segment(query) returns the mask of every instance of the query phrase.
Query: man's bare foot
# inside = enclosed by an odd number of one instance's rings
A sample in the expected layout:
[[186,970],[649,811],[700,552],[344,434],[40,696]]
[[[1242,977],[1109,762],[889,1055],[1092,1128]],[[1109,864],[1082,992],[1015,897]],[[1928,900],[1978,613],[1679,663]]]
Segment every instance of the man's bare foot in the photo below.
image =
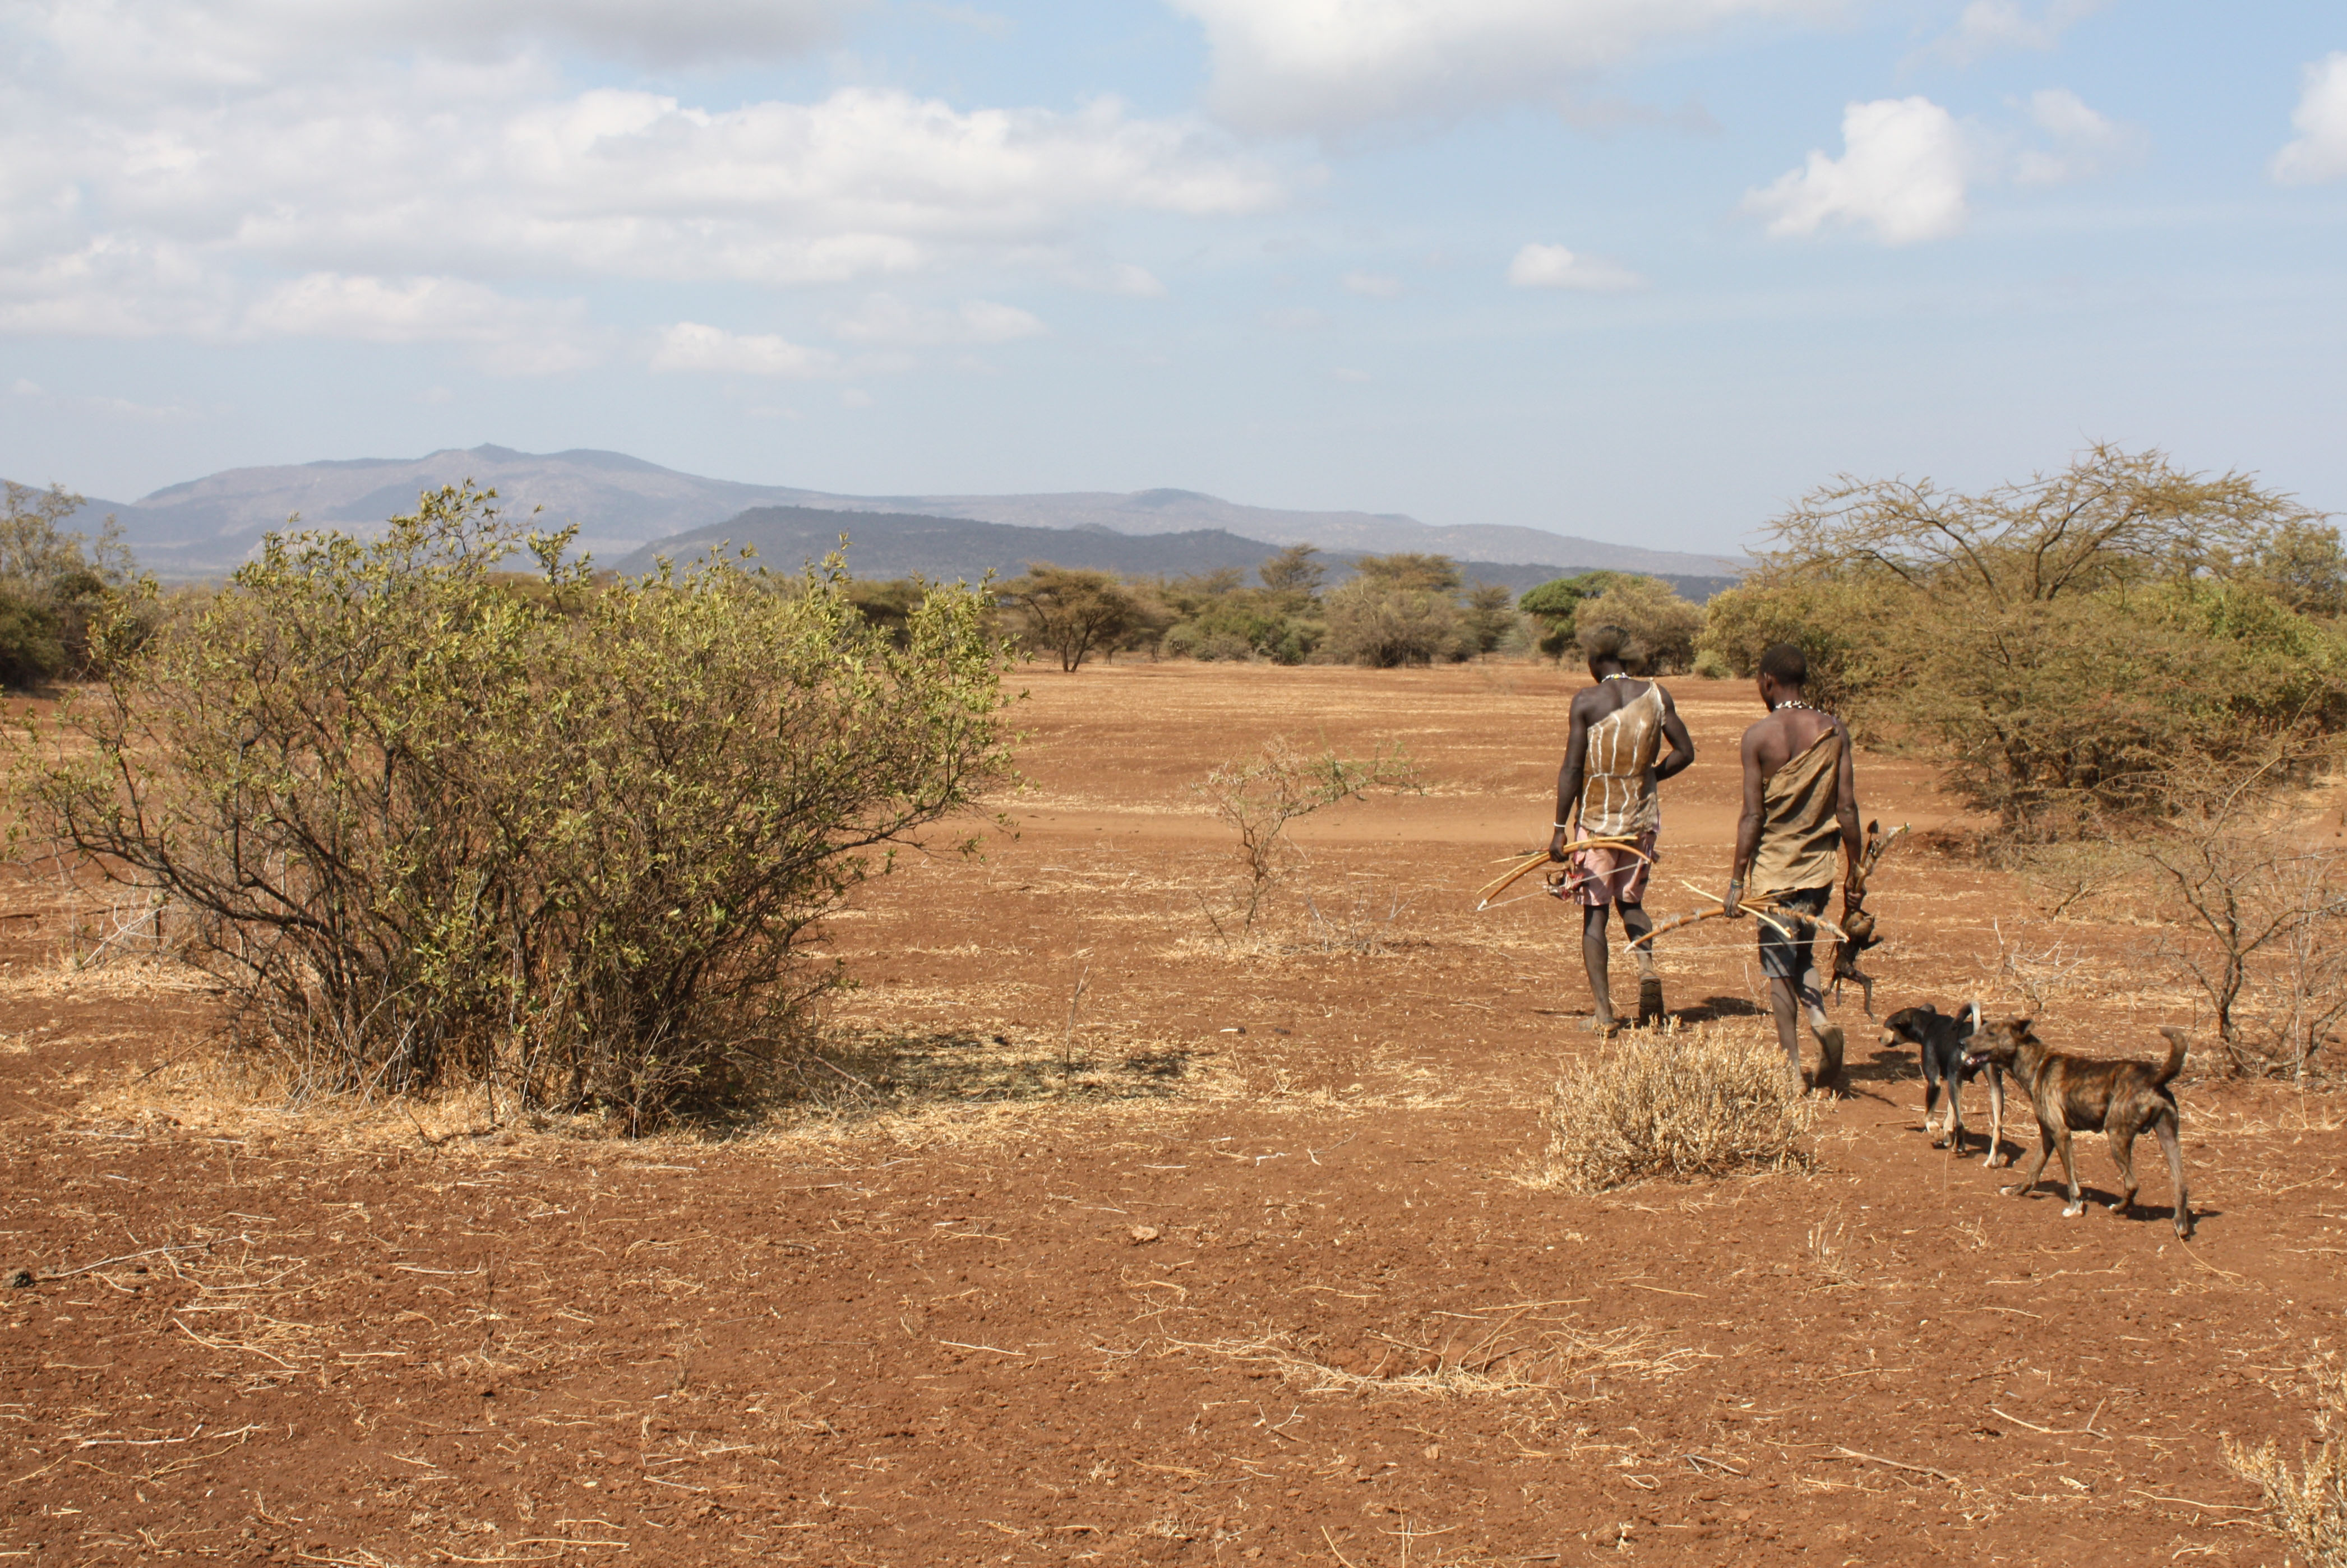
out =
[[1844,1030],[1839,1026],[1830,1026],[1816,1032],[1822,1055],[1815,1081],[1822,1088],[1839,1085],[1843,1071]]

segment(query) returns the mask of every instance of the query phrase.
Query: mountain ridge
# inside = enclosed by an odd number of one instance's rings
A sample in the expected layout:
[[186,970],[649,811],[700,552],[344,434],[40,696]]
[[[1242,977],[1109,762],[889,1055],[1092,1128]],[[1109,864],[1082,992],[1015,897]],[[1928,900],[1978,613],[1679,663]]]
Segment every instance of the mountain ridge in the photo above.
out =
[[579,548],[606,560],[630,556],[651,543],[705,528],[757,507],[794,507],[836,513],[952,518],[1011,527],[1067,531],[1091,526],[1130,537],[1219,531],[1273,546],[1309,542],[1334,552],[1375,553],[1411,550],[1488,562],[1528,562],[1706,578],[1737,576],[1743,565],[1733,558],[1655,549],[1508,525],[1430,526],[1404,515],[1260,507],[1173,487],[1137,491],[870,497],[714,479],[674,470],[625,453],[587,447],[539,455],[488,444],[470,448],[446,448],[415,458],[349,458],[233,468],[177,483],[132,502],[90,499],[73,522],[88,529],[111,512],[138,559],[168,576],[207,576],[232,569],[269,531],[283,529],[295,513],[304,525],[364,529],[414,507],[417,491],[471,478],[517,510],[542,509],[545,527],[579,526]]

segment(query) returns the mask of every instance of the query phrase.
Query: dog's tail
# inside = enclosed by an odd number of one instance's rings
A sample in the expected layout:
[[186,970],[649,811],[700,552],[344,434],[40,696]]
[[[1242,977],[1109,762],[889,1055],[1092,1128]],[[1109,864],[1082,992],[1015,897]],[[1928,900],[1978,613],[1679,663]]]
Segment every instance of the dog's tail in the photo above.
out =
[[1976,997],[1972,999],[1964,1015],[1967,1019],[1965,1033],[1968,1037],[1979,1032],[1983,1024],[1983,1016],[1980,1004]]
[[2159,1030],[2170,1043],[2169,1054],[2155,1080],[2155,1087],[2163,1086],[2174,1079],[2179,1072],[2188,1054],[2188,1040],[2184,1030],[2171,1026],[2163,1026]]

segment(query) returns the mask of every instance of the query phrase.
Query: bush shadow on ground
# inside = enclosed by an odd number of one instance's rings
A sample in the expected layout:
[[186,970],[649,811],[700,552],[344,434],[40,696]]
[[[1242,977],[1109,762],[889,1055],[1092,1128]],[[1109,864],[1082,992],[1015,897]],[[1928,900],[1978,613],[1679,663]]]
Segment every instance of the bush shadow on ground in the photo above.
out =
[[1749,1018],[1765,1016],[1765,1010],[1747,998],[1723,995],[1704,998],[1699,1003],[1672,1010],[1683,1024],[1703,1024],[1733,1018]]
[[842,1116],[917,1113],[940,1108],[1035,1102],[1094,1103],[1169,1099],[1184,1091],[1192,1076],[1191,1051],[1174,1046],[1144,1046],[1100,1052],[1081,1048],[1070,1053],[1057,1043],[981,1031],[861,1030],[833,1033],[775,1061],[774,1074],[778,1110],[794,1106]]

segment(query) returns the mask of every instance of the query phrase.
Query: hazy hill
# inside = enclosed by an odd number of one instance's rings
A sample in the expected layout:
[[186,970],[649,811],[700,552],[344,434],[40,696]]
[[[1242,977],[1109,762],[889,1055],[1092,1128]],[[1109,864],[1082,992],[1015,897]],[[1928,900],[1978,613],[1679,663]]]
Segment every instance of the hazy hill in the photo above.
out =
[[970,519],[1041,529],[1098,528],[1133,537],[1217,532],[1273,545],[1311,541],[1333,551],[1428,550],[1476,560],[1544,562],[1710,577],[1735,573],[1740,564],[1724,558],[1651,549],[1521,528],[1489,526],[1431,528],[1406,517],[1351,512],[1308,512],[1250,507],[1184,490],[1013,496],[858,497],[712,479],[682,473],[619,453],[583,449],[541,455],[485,446],[396,459],[356,459],[234,469],[172,486],[130,503],[93,499],[77,522],[88,528],[111,511],[142,562],[172,576],[202,576],[224,571],[244,558],[261,536],[298,512],[307,524],[357,529],[413,507],[419,489],[469,478],[494,488],[518,512],[540,507],[546,526],[579,525],[581,547],[606,562],[764,506]]
[[[1190,575],[1232,567],[1250,573],[1275,551],[1270,544],[1216,528],[1129,536],[1095,526],[1055,528],[990,523],[968,518],[775,506],[748,510],[724,522],[657,541],[616,564],[624,573],[642,572],[661,555],[681,563],[722,544],[753,547],[769,569],[793,571],[830,553],[846,533],[848,568],[859,577],[889,578],[918,575],[935,580],[977,580],[989,569],[1000,577],[1016,576],[1030,560],[1138,575]],[[1469,580],[1502,583],[1519,591],[1578,568],[1572,565],[1465,560],[1460,563]],[[1700,601],[1730,583],[1730,577],[1677,575],[1671,579],[1683,593]],[[1360,551],[1328,551],[1331,583],[1343,580]]]

